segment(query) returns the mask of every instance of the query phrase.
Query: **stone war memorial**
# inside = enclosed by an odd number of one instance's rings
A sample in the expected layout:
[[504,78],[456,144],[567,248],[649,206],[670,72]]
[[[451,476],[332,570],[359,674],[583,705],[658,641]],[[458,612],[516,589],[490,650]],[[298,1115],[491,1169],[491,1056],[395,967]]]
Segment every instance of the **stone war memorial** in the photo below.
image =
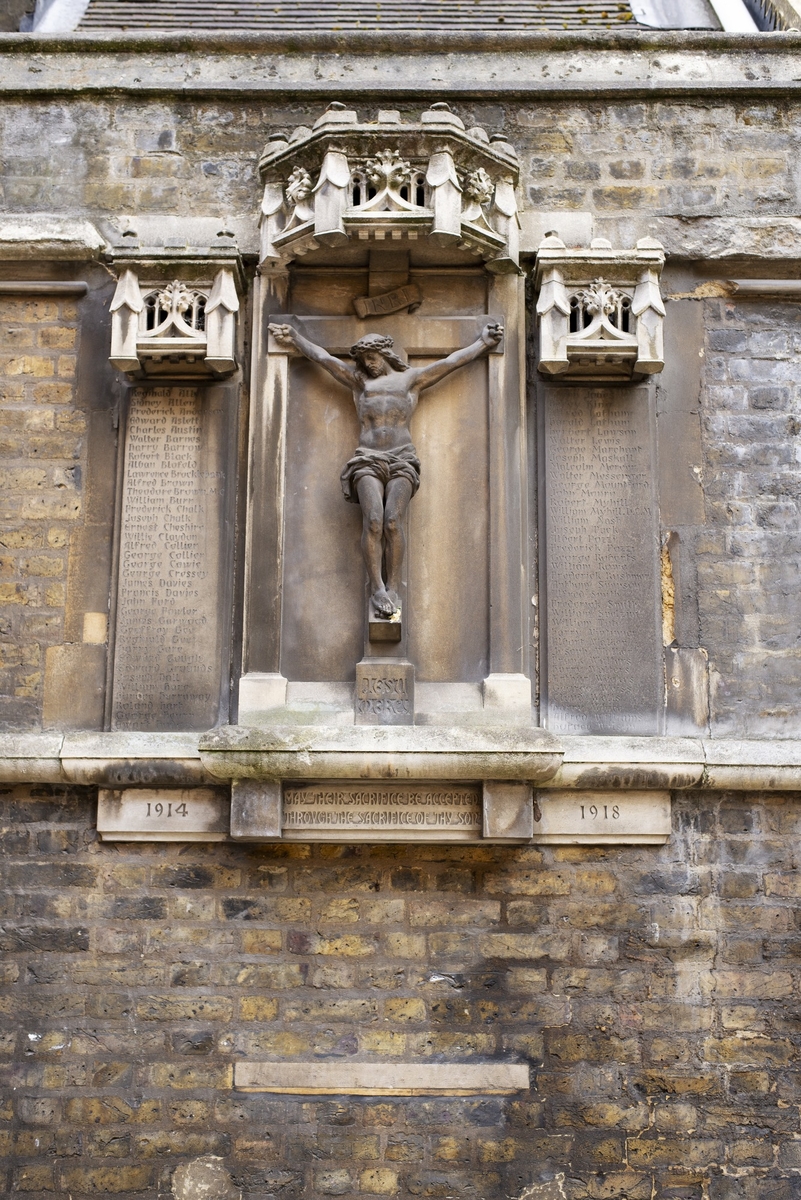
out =
[[553,0],[458,4],[208,0],[20,0],[0,13],[0,856],[0,1195],[34,1200],[800,1200],[801,1170],[801,13],[798,0]]

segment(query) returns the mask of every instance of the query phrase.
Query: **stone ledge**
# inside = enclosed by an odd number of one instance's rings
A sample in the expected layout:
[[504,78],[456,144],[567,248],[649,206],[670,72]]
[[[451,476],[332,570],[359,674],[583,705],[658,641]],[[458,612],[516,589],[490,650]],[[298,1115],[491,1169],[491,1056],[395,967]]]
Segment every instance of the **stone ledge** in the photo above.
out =
[[[555,737],[542,729],[458,727],[275,727],[263,730],[226,726],[204,733],[0,733],[0,783],[51,783],[126,787],[199,787],[234,778],[292,779],[339,778],[526,780],[542,788],[645,790],[676,789],[801,791],[801,740],[583,736]],[[358,760],[364,755],[374,775],[361,773]]]
[[21,260],[62,259],[77,261],[99,259],[106,248],[106,242],[92,223],[85,219],[61,216],[56,214],[33,213],[29,214],[4,214],[0,219],[0,260],[17,261]]
[[200,739],[200,753],[206,770],[220,779],[250,778],[283,780],[342,779],[445,780],[482,779],[542,781],[551,777],[560,765],[560,742],[544,730],[515,726],[449,727],[434,726],[274,727],[262,730],[232,726],[216,729]]

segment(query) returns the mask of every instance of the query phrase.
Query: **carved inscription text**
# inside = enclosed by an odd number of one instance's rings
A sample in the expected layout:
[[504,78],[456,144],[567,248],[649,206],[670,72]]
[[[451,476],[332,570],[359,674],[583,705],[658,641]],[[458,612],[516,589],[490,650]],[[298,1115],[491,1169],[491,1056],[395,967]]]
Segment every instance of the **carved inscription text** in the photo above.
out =
[[661,694],[661,657],[657,535],[652,481],[653,475],[648,393],[644,390],[546,390],[545,447],[546,494],[547,686],[549,728],[563,733],[656,733]]
[[481,834],[481,810],[480,793],[476,787],[444,784],[425,786],[417,784],[370,785],[334,783],[302,787],[284,786],[283,823],[284,837],[305,833],[330,834],[335,837],[363,834],[371,839],[398,840],[398,835],[420,833],[450,840],[476,839]]
[[212,430],[216,413],[210,412],[200,389],[178,386],[136,389],[132,394],[126,437],[116,627],[112,727],[118,729],[159,730],[205,728],[216,719],[220,686],[220,650],[217,605],[220,572],[223,471]]

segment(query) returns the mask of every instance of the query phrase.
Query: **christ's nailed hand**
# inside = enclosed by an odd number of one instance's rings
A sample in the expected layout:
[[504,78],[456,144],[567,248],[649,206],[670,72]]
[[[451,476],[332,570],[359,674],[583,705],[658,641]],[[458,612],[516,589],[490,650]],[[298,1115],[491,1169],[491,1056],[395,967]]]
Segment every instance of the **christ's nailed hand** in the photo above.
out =
[[483,341],[489,346],[497,346],[500,342],[504,333],[503,326],[495,322],[489,322],[484,328],[481,335]]
[[280,344],[289,345],[296,345],[295,336],[296,332],[294,328],[287,324],[277,324],[271,323],[267,326],[269,331]]

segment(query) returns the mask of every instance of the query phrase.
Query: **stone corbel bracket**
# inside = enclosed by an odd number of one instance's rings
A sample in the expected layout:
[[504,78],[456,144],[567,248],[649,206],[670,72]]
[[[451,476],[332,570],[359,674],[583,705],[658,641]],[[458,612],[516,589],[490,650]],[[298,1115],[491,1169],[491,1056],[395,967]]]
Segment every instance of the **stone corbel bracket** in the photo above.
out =
[[112,327],[110,362],[131,377],[186,378],[224,378],[236,371],[237,319],[243,287],[242,264],[234,241],[223,236],[221,245],[206,250],[173,246],[140,248],[137,242],[115,248],[111,259],[120,272],[117,288],[111,303]]
[[391,726],[317,727],[275,727],[264,729],[223,725],[200,738],[199,751],[204,769],[217,779],[305,780],[309,779],[442,780],[525,780],[535,783],[551,778],[562,763],[560,742],[544,730],[518,727],[460,728]]
[[361,123],[356,112],[334,102],[311,128],[298,126],[289,137],[277,136],[267,143],[259,164],[264,188],[260,222],[262,271],[284,269],[293,259],[319,247],[343,245],[350,241],[408,243],[430,237],[443,246],[459,247],[484,260],[488,270],[500,274],[518,271],[518,217],[515,190],[519,175],[515,150],[502,134],[490,137],[481,126],[466,130],[463,122],[445,103],[435,104],[417,122],[403,123],[397,110],[379,111],[376,121]]
[[632,382],[659,372],[664,368],[663,333],[664,305],[660,290],[660,279],[665,257],[662,245],[652,238],[641,238],[633,251],[615,251],[606,239],[594,239],[588,249],[568,249],[558,236],[551,232],[542,240],[537,253],[535,280],[539,334],[538,370],[545,378],[570,382]]

